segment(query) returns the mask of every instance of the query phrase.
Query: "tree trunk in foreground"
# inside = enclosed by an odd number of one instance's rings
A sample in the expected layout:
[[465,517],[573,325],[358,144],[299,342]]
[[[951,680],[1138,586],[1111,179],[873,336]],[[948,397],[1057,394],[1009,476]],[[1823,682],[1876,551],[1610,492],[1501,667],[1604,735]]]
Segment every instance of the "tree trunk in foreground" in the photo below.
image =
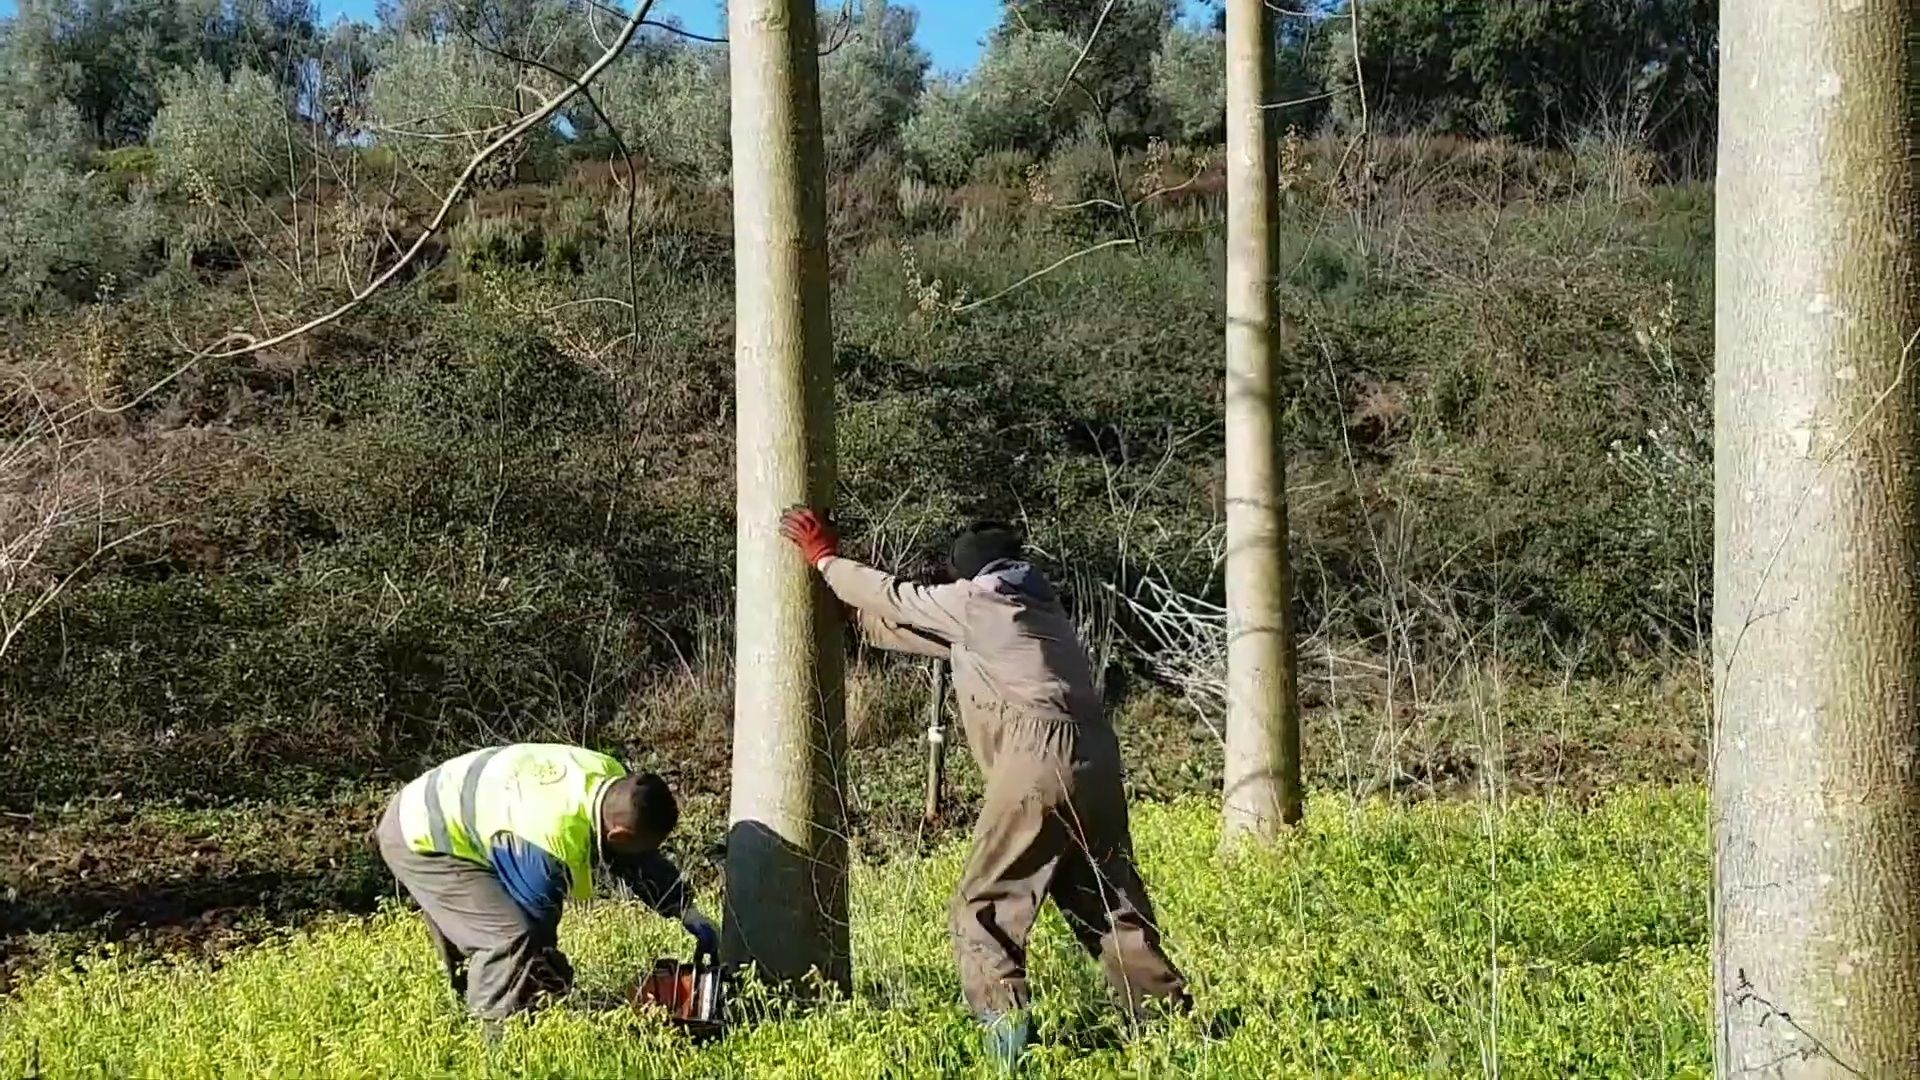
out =
[[1229,843],[1243,837],[1266,838],[1302,818],[1298,709],[1291,622],[1284,461],[1279,436],[1275,341],[1274,269],[1276,261],[1278,166],[1274,113],[1266,108],[1272,80],[1273,20],[1264,0],[1232,0],[1227,6],[1227,174],[1228,212],[1226,370],[1225,388],[1228,652],[1223,837]]
[[734,0],[729,6],[736,283],[737,505],[736,695],[727,880],[726,955],[755,961],[771,978],[796,979],[815,971],[844,988],[851,984],[842,782],[846,749],[840,620],[813,571],[777,531],[782,510],[797,503],[825,508],[834,490],[832,354],[825,235],[824,166],[818,95],[815,11],[811,0]]
[[1717,1064],[1720,1077],[1920,1077],[1920,710],[1920,607],[1916,600],[1916,378],[1910,338],[1919,327],[1911,60],[1920,9],[1910,0],[1805,0],[1722,5],[1720,181],[1718,190],[1713,789]]

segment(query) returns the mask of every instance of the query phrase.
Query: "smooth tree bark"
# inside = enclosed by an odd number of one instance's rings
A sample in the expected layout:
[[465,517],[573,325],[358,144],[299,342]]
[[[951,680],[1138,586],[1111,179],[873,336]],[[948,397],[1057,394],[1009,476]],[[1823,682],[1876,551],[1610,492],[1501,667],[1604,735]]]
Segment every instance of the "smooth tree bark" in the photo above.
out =
[[1264,0],[1229,0],[1226,11],[1228,252],[1225,392],[1228,652],[1223,834],[1228,843],[1245,836],[1268,837],[1302,817],[1297,686],[1292,637],[1284,458],[1279,437],[1274,282],[1277,251],[1278,150],[1274,112],[1266,107],[1273,82],[1273,18]]
[[845,989],[851,984],[843,794],[846,743],[840,619],[812,569],[777,532],[781,512],[794,505],[828,506],[834,491],[832,353],[825,229],[825,174],[818,91],[814,0],[733,0],[729,5],[736,290],[737,501],[736,687],[724,953],[732,960],[753,960],[763,974],[783,981],[818,975]]
[[1717,1064],[1720,1077],[1920,1077],[1920,615],[1916,505],[1920,487],[1913,337],[1920,328],[1913,66],[1920,8],[1910,0],[1804,0],[1722,5],[1720,169],[1717,210],[1717,296],[1713,801]]

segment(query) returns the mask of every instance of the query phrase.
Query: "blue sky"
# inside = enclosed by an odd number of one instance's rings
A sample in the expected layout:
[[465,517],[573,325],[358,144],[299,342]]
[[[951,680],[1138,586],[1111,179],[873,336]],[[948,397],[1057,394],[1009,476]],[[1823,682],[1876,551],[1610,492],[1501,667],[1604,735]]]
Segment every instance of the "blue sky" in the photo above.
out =
[[[903,0],[920,11],[918,40],[930,52],[936,71],[963,72],[971,68],[979,56],[987,33],[999,20],[1002,0]],[[718,35],[723,20],[721,0],[656,0],[655,15],[678,17],[689,31]],[[317,0],[327,22],[342,14],[354,18],[372,20],[377,0]],[[0,0],[0,18],[13,15],[17,0]]]
[[[979,56],[984,38],[1000,17],[1001,0],[925,0],[915,5],[920,12],[918,40],[929,52],[938,71],[957,71],[970,69]],[[656,0],[653,17],[677,16],[689,31],[717,36],[724,22],[720,0]],[[328,19],[341,12],[357,18],[371,18],[376,0],[318,0]],[[13,0],[0,0],[0,8],[10,7]]]

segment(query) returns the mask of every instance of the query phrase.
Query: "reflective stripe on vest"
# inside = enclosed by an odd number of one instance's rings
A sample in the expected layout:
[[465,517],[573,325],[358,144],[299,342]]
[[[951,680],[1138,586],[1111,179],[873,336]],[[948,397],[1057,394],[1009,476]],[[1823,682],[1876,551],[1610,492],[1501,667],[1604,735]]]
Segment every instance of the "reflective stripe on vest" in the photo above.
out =
[[551,744],[522,744],[478,750],[447,761],[409,784],[400,798],[402,832],[412,850],[447,855],[484,866],[490,864],[487,850],[495,836],[507,831],[554,856],[569,871],[569,891],[577,898],[590,897],[598,829],[597,806],[606,785],[627,772],[616,759],[575,747]]
[[[430,771],[424,779],[426,814],[433,851],[485,861],[484,842],[476,822],[476,807],[480,781],[485,769],[503,748],[490,748],[445,764]],[[451,772],[459,784],[456,821],[459,827],[459,838],[456,843],[446,815],[443,785],[449,781]]]

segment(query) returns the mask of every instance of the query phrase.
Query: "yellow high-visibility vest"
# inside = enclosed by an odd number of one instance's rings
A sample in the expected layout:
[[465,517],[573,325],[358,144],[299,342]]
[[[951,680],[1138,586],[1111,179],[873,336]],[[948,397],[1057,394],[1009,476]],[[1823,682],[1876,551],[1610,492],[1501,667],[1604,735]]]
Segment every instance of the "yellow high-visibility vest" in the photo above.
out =
[[569,895],[583,900],[593,895],[593,869],[598,839],[598,807],[607,785],[628,772],[615,758],[576,747],[556,744],[517,744],[471,752],[448,761],[408,784],[400,798],[400,825],[411,850],[446,855],[484,866],[489,865],[488,848],[495,837],[506,831],[556,857],[569,870]]

